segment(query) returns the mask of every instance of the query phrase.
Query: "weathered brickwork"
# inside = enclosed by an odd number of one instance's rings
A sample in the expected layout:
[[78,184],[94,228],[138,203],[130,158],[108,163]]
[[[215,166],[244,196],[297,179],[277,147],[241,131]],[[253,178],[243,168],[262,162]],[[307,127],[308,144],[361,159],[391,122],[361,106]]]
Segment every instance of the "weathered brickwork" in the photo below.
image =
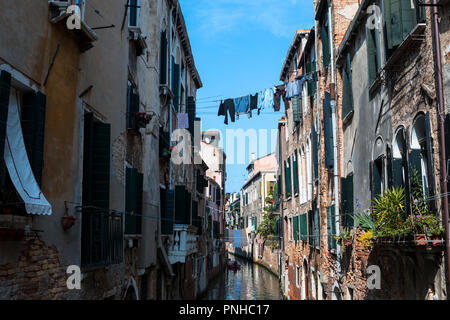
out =
[[30,300],[50,299],[54,300],[72,298],[77,295],[71,292],[67,289],[66,280],[67,282],[66,268],[60,264],[59,255],[55,247],[47,247],[45,243],[38,239],[31,239],[25,241],[18,261],[0,266],[0,299],[15,300],[31,299]]

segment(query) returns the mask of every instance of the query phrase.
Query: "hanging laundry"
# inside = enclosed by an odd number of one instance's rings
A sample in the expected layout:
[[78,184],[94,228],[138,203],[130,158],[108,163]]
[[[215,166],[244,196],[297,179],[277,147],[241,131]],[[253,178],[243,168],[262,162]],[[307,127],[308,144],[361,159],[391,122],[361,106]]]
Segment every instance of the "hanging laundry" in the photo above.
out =
[[178,129],[185,129],[189,128],[189,118],[187,113],[178,113],[177,118],[178,116]]
[[235,109],[236,113],[239,114],[248,113],[248,112],[250,108],[250,95],[249,95],[238,98],[236,98],[234,99]]
[[226,99],[223,103],[222,101],[219,107],[218,116],[225,116],[225,120],[224,122],[227,126],[228,124],[228,114],[230,115],[232,123],[233,122],[235,122],[235,107],[234,100],[232,99]]
[[258,98],[259,94],[257,92],[255,95],[251,95],[250,98],[250,110],[252,110],[257,109],[258,105]]
[[285,87],[284,85],[280,85],[275,87],[276,89],[274,97],[274,111],[278,112],[280,109],[281,97],[283,97],[284,99],[285,93]]
[[259,93],[258,98],[258,109],[259,111],[266,108],[273,108],[274,106],[274,90],[273,88],[269,88],[264,91]]

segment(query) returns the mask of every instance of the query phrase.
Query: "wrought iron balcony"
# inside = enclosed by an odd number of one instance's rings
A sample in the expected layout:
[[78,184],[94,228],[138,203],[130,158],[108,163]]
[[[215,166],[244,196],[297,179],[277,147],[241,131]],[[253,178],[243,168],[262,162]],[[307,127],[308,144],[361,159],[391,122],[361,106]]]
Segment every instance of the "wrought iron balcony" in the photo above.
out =
[[193,226],[189,225],[179,224],[174,224],[173,231],[173,235],[171,236],[169,249],[168,252],[169,260],[171,264],[180,263],[186,263],[186,257],[197,252],[198,251],[197,244],[197,228]]

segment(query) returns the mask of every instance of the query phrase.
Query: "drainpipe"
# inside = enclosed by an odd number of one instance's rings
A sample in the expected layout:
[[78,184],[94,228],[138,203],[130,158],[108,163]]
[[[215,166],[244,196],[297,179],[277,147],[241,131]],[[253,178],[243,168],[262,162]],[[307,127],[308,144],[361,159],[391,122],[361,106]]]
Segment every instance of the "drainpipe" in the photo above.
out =
[[[331,72],[330,95],[331,96],[330,100],[332,115],[333,144],[334,162],[333,166],[334,176],[334,183],[335,219],[336,217],[335,224],[337,234],[341,233],[340,232],[339,203],[339,184],[338,161],[337,136],[338,130],[336,118],[336,88],[335,69],[334,52],[333,43],[332,20],[332,6],[331,1],[328,10],[329,31],[330,47],[330,66]],[[340,255],[341,248],[338,242],[336,247],[337,255],[337,268],[340,277],[340,271],[341,273]]]
[[443,85],[441,57],[441,52],[439,28],[439,14],[436,0],[431,0],[432,12],[432,27],[434,40],[433,42],[435,58],[435,63],[437,82],[437,108],[439,123],[439,128],[440,134],[439,138],[440,142],[440,154],[442,185],[442,192],[445,196],[443,198],[443,215],[445,231],[446,254],[447,270],[447,284],[450,284],[450,239],[449,212],[447,190],[446,149],[445,144],[445,131],[444,127],[445,105],[443,93]]

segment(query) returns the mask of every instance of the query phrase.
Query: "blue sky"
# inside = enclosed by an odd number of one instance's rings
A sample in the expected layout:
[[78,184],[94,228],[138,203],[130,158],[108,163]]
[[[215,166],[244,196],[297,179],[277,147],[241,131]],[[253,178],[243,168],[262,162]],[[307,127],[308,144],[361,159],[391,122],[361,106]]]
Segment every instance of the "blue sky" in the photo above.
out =
[[[202,118],[202,130],[219,129],[222,133],[223,145],[226,146],[225,135],[227,129],[268,129],[267,151],[271,153],[270,129],[276,129],[278,120],[283,116],[283,107],[278,113],[271,110],[264,110],[260,116],[255,115],[250,119],[243,115],[233,124],[230,120],[228,126],[224,124],[224,117],[217,117],[219,103],[213,100],[239,97],[245,95],[254,93],[281,83],[279,77],[285,56],[297,29],[307,29],[312,27],[314,22],[313,1],[306,0],[180,0],[197,68],[200,74],[204,87],[197,92],[197,115]],[[246,177],[246,167],[250,159],[249,149],[247,145],[246,150],[245,164],[237,164],[236,150],[233,164],[227,163],[227,175],[226,192],[240,191]],[[257,157],[265,156],[258,151]]]

